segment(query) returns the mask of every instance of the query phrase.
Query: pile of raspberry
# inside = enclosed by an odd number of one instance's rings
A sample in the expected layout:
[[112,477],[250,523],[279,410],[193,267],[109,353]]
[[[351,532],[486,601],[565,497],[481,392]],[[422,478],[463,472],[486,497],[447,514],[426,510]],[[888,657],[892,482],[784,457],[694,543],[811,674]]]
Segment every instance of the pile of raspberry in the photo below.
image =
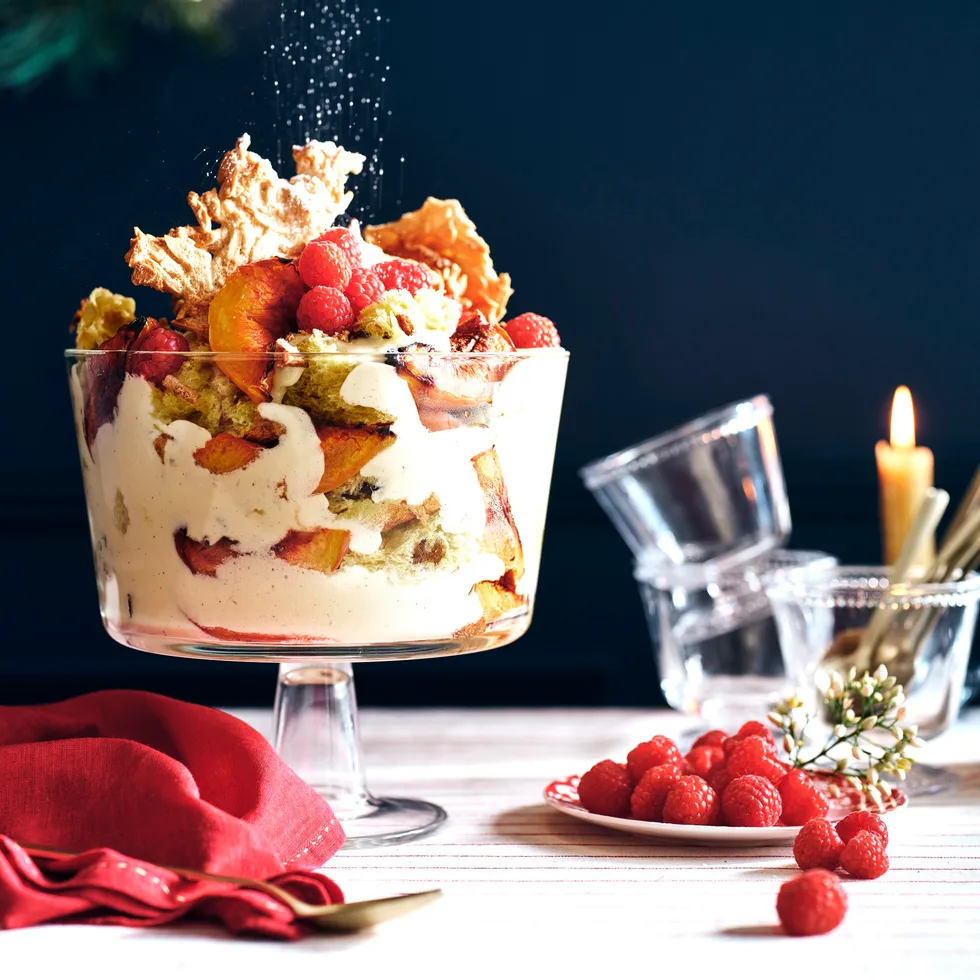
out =
[[299,274],[308,291],[301,298],[297,312],[297,321],[301,330],[308,332],[318,329],[329,335],[345,334],[355,323],[360,311],[381,299],[386,290],[405,288],[414,295],[420,288],[431,288],[433,284],[429,271],[422,264],[396,259],[376,265],[368,269],[363,266],[360,243],[347,228],[332,228],[305,246],[298,263]]
[[777,897],[777,914],[787,934],[799,936],[829,933],[842,922],[847,908],[847,897],[837,873],[838,868],[854,879],[875,879],[888,871],[888,830],[882,818],[867,810],[853,812],[834,824],[826,818],[830,803],[807,773],[782,761],[773,735],[762,722],[748,721],[732,737],[717,729],[700,736],[685,756],[673,740],[661,734],[632,748],[624,765],[608,759],[599,762],[581,777],[578,789],[580,803],[591,813],[676,824],[741,827],[800,826],[792,851],[802,874],[782,884]]
[[[407,290],[413,297],[421,289],[439,289],[439,279],[428,267],[418,262],[395,258],[365,268],[359,240],[346,228],[338,227],[330,229],[306,245],[298,260],[298,272],[307,290],[301,298],[296,315],[300,330],[311,333],[315,328],[331,336],[346,335],[355,325],[360,311],[381,300],[389,290]],[[532,313],[524,313],[502,324],[516,348],[561,347],[561,341],[553,322],[548,318]]]
[[801,826],[810,820],[827,816],[829,801],[807,774],[780,759],[775,737],[761,721],[747,721],[732,737],[720,730],[713,730],[699,737],[685,756],[671,738],[659,735],[632,748],[624,765],[607,759],[596,764],[581,777],[578,789],[581,805],[595,814],[677,824],[741,827]]

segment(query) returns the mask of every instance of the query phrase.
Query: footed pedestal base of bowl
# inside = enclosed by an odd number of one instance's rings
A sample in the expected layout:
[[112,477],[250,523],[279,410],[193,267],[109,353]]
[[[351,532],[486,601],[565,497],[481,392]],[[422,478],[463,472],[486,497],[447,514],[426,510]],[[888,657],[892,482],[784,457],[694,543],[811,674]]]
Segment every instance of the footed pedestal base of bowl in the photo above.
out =
[[351,664],[335,663],[281,663],[274,708],[274,746],[284,761],[330,803],[346,834],[344,849],[370,848],[398,844],[430,834],[443,824],[448,814],[440,806],[421,800],[375,796],[368,790],[361,766],[356,701]]

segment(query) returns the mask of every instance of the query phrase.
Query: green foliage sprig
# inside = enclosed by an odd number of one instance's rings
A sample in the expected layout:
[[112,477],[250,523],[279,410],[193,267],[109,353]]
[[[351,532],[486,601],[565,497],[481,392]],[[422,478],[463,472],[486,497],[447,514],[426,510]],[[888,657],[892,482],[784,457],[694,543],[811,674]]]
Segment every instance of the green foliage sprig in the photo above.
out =
[[812,746],[807,737],[807,729],[814,717],[805,712],[802,699],[796,696],[779,703],[769,715],[770,721],[783,732],[783,744],[792,765],[805,770],[835,772],[862,791],[878,806],[891,792],[882,775],[904,780],[913,766],[913,753],[924,744],[917,736],[917,726],[906,723],[905,695],[901,684],[881,665],[873,674],[865,672],[860,678],[852,667],[846,678],[834,671],[830,672],[823,702],[825,715],[832,729],[820,747]]

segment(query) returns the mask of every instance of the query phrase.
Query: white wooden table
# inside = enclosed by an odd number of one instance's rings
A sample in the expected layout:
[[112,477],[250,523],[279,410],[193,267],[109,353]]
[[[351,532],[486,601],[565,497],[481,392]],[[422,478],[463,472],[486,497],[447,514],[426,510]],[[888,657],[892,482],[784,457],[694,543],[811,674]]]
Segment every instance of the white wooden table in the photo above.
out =
[[[318,936],[293,944],[233,939],[204,924],[155,930],[55,925],[0,934],[0,976],[65,977],[327,977],[538,977],[556,970],[583,978],[629,969],[627,976],[654,976],[669,963],[690,956],[692,978],[758,974],[829,978],[835,960],[853,976],[976,977],[980,972],[980,712],[970,712],[955,729],[928,747],[924,760],[953,764],[963,778],[957,792],[919,799],[891,820],[891,871],[880,880],[846,883],[851,908],[842,926],[829,936],[795,941],[777,933],[774,903],[779,883],[797,872],[788,846],[765,849],[701,849],[622,835],[561,815],[541,803],[543,786],[605,757],[622,758],[633,744],[658,732],[679,735],[686,723],[673,713],[636,710],[363,710],[360,724],[371,787],[375,792],[420,796],[443,805],[451,816],[441,831],[428,839],[382,850],[341,852],[327,867],[352,899],[440,886],[446,894],[437,903],[367,934],[350,937]],[[269,725],[268,712],[238,712],[262,731]]]

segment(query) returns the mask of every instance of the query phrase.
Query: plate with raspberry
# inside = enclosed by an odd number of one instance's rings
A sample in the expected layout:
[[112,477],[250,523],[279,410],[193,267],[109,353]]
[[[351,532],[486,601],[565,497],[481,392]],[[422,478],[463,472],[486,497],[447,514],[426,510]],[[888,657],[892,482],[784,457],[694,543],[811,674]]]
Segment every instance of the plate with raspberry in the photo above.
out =
[[685,755],[673,740],[660,734],[632,748],[624,763],[605,758],[584,773],[551,782],[544,791],[545,802],[564,814],[604,827],[638,835],[716,846],[761,846],[791,842],[805,822],[818,817],[837,822],[852,813],[864,811],[884,816],[908,806],[908,796],[898,788],[888,789],[880,804],[872,803],[863,792],[835,773],[803,771],[780,759],[777,744],[765,725],[747,722],[733,737],[716,730],[698,738]]

